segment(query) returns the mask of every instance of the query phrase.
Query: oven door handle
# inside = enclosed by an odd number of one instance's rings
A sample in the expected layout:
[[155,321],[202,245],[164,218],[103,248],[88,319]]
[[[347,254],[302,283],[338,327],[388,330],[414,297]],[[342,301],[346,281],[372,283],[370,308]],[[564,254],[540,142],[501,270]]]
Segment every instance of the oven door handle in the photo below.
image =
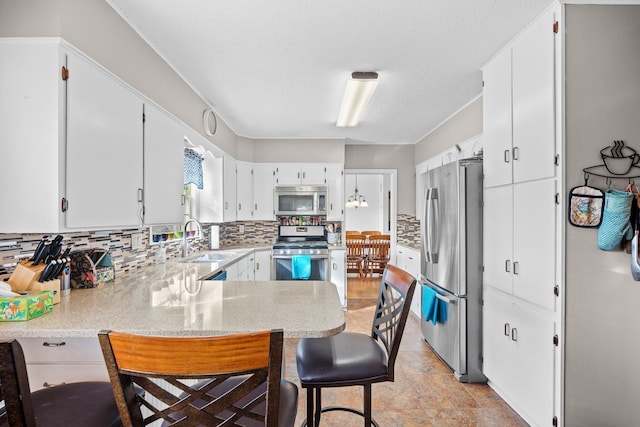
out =
[[[272,258],[275,259],[292,259],[293,256],[299,256],[297,255],[273,255]],[[324,259],[328,259],[328,255],[310,255],[311,260]],[[303,255],[298,255],[301,256],[305,256]]]

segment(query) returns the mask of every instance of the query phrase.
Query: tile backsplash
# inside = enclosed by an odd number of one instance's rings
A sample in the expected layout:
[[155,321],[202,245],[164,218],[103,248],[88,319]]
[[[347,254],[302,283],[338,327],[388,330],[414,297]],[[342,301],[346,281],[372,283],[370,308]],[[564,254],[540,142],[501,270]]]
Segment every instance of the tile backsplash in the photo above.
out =
[[[70,245],[73,251],[91,248],[108,249],[115,268],[116,274],[154,263],[154,256],[158,246],[150,243],[149,228],[144,229],[129,229],[102,231],[92,231],[61,233],[64,237],[63,249]],[[277,221],[248,221],[222,224],[218,224],[220,228],[220,248],[236,246],[255,246],[270,245],[277,236]],[[19,261],[31,257],[38,243],[44,235],[48,235],[50,241],[56,234],[0,234],[0,280],[7,280]],[[202,239],[190,238],[189,243],[193,251],[205,250],[209,248],[210,236],[210,224],[202,224],[203,234]],[[181,242],[178,240],[165,243],[167,259],[182,257]],[[142,233],[142,246],[138,249],[132,249],[131,236],[135,233]],[[244,233],[239,232],[242,225],[244,229]]]
[[398,214],[397,217],[397,244],[400,245],[416,249],[420,249],[420,222],[414,215]]

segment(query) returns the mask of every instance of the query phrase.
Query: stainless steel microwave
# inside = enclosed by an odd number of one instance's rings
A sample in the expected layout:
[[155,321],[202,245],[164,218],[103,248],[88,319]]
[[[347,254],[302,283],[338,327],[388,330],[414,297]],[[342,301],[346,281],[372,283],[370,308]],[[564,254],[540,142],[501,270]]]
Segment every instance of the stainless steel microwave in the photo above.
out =
[[276,186],[274,193],[274,203],[276,215],[326,215],[326,204],[327,190],[325,186]]

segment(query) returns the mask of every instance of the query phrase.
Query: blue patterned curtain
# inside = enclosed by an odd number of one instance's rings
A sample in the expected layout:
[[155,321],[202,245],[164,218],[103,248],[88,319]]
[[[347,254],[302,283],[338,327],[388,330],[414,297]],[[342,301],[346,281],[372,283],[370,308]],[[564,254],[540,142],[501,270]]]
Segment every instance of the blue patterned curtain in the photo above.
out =
[[184,148],[184,185],[191,184],[195,184],[199,189],[203,189],[203,177],[202,164],[203,158],[195,150],[188,148]]

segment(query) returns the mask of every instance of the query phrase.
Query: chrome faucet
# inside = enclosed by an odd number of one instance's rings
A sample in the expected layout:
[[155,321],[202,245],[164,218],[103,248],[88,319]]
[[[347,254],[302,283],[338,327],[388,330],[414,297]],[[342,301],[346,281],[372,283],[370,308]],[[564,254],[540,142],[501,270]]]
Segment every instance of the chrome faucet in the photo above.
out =
[[189,245],[187,238],[187,234],[188,234],[187,228],[190,223],[195,223],[198,230],[198,234],[201,238],[202,236],[202,227],[198,220],[191,218],[186,221],[183,226],[183,240],[182,244],[183,252],[183,257],[188,257]]

